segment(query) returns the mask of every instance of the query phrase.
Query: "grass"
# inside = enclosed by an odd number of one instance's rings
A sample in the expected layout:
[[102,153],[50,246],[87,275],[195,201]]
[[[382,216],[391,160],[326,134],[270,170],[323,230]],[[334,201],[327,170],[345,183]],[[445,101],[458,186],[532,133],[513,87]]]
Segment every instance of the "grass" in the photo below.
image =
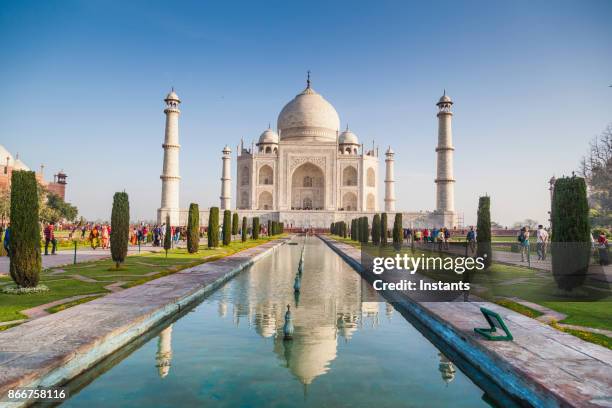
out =
[[612,339],[609,337],[602,334],[587,332],[588,331],[577,330],[560,326],[554,323],[551,323],[551,326],[556,329],[572,335],[577,337],[585,341],[599,345],[607,348],[612,350]]
[[[0,295],[0,321],[8,321],[27,318],[21,311],[37,306],[78,295],[94,295],[109,293],[105,286],[124,281],[122,287],[127,288],[139,285],[154,279],[200,264],[218,259],[281,237],[276,236],[271,238],[263,237],[257,240],[249,240],[245,242],[235,241],[228,246],[210,249],[201,245],[199,252],[191,255],[184,249],[171,249],[167,255],[164,251],[155,253],[145,252],[128,256],[119,270],[115,269],[114,262],[108,259],[70,265],[61,267],[61,271],[52,269],[43,271],[41,275],[41,282],[49,287],[50,291],[38,294],[28,295]],[[51,313],[88,301],[81,299],[70,303],[52,308]],[[71,275],[79,275],[92,282],[76,279]],[[11,281],[5,277],[0,281],[0,285]]]
[[532,309],[528,307],[507,299],[501,299],[494,302],[501,306],[505,307],[518,313],[522,314],[531,318],[536,318],[542,315],[542,313],[536,310]]
[[71,307],[81,304],[85,303],[103,296],[104,295],[92,295],[94,296],[90,296],[59,305],[46,309],[47,312],[52,313],[56,313]]

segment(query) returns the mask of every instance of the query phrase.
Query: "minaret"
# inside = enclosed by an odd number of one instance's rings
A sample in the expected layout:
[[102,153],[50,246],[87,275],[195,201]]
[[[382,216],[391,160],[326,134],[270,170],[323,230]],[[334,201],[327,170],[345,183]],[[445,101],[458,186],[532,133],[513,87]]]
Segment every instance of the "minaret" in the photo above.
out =
[[179,151],[180,147],[179,143],[178,120],[180,113],[178,106],[181,102],[177,94],[172,90],[165,98],[166,107],[164,111],[166,115],[165,140],[162,146],[164,150],[163,173],[160,177],[162,181],[162,188],[161,207],[158,211],[158,223],[161,224],[165,221],[167,215],[169,215],[171,225],[175,226],[179,224],[179,184],[180,180],[179,171]]
[[[444,220],[444,224],[448,223],[453,224],[454,220],[453,216],[454,212],[454,184],[455,182],[453,170],[453,155],[454,149],[452,141],[452,118],[453,114],[451,110],[453,103],[450,97],[444,93],[437,103],[438,109],[438,145],[436,149],[437,155],[437,175],[435,182],[437,187],[436,196],[436,212],[445,214]],[[451,218],[446,217],[447,213]],[[448,227],[453,225],[445,225]]]
[[221,187],[220,206],[220,210],[227,210],[231,209],[231,151],[230,147],[226,145],[222,152],[222,168]]
[[386,176],[384,181],[385,185],[385,212],[395,212],[395,200],[394,177],[394,153],[390,146],[389,147],[386,152],[386,157],[385,161],[386,165]]
[[172,333],[172,324],[160,332],[158,342],[158,349],[156,355],[156,366],[158,369],[159,376],[163,378],[167,376],[171,367],[172,353],[171,339]]

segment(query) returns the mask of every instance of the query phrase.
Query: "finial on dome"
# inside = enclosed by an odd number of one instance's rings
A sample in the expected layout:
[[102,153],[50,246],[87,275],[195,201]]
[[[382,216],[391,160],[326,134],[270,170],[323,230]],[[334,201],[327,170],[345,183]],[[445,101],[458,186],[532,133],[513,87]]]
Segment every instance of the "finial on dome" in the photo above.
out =
[[346,129],[347,132],[349,130],[349,126],[347,122]]
[[311,72],[309,69],[307,72],[307,87],[308,89],[311,87],[311,83],[310,76]]

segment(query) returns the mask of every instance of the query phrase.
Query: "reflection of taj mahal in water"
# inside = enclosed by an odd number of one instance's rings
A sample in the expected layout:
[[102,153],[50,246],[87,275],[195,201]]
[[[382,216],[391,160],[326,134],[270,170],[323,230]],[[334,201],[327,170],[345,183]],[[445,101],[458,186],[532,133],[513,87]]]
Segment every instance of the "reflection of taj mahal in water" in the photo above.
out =
[[[347,126],[342,132],[339,114],[327,100],[313,89],[309,77],[306,88],[285,105],[278,116],[276,132],[270,127],[263,132],[256,143],[247,148],[241,140],[237,150],[235,208],[241,216],[253,217],[258,215],[265,223],[268,219],[284,222],[286,226],[303,227],[328,227],[330,223],[343,220],[347,222],[359,216],[373,216],[375,212],[385,211],[391,215],[396,212],[395,199],[394,151],[389,147],[384,154],[385,173],[383,180],[380,167],[382,159],[376,146],[367,149]],[[451,125],[453,101],[445,93],[438,102],[438,131],[436,192],[436,209],[432,212],[403,212],[404,226],[455,226],[457,222],[454,206],[453,146]],[[161,224],[169,214],[172,225],[185,224],[187,215],[179,206],[179,148],[178,124],[180,99],[173,90],[166,98],[166,127],[162,181],[162,200],[157,219]],[[222,152],[222,167],[220,209],[232,209],[232,151],[227,145]],[[378,194],[380,181],[384,182],[384,206],[380,206]],[[203,209],[200,219],[203,225],[207,224],[208,211]]]
[[[247,325],[264,338],[272,339],[269,350],[276,355],[282,367],[286,368],[304,387],[329,371],[331,363],[337,358],[339,341],[349,342],[361,330],[377,329],[382,319],[392,319],[394,312],[393,306],[384,303],[370,285],[362,285],[361,277],[338,257],[320,257],[308,263],[302,277],[300,294],[296,295],[293,289],[293,282],[299,257],[299,251],[296,246],[291,256],[266,258],[254,266],[249,273],[235,278],[234,285],[223,286],[216,294],[218,317],[232,320],[235,326]],[[162,378],[168,376],[172,356],[171,343],[172,325],[160,333],[156,358],[156,365]],[[284,312],[290,304],[295,329],[293,339],[287,342],[283,338]],[[453,380],[455,371],[453,364],[441,353],[439,369],[443,381],[447,383]],[[338,273],[327,273],[323,271],[337,271]]]

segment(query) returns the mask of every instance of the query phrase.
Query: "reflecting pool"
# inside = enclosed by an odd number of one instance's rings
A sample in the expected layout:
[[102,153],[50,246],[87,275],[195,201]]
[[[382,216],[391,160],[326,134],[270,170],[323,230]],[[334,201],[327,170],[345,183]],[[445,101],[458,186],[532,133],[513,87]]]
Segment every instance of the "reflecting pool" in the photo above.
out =
[[[63,406],[85,407],[167,407],[190,406],[241,407],[431,407],[469,407],[488,406],[480,389],[403,317],[374,293],[369,296],[362,291],[362,278],[319,239],[299,237],[295,240],[300,245],[285,245],[226,284],[174,323],[153,333],[155,335],[106,362],[71,384],[72,396]],[[284,313],[290,304],[295,329],[292,341],[283,340]],[[305,245],[305,260],[299,295],[294,292],[294,283],[301,251]]]

